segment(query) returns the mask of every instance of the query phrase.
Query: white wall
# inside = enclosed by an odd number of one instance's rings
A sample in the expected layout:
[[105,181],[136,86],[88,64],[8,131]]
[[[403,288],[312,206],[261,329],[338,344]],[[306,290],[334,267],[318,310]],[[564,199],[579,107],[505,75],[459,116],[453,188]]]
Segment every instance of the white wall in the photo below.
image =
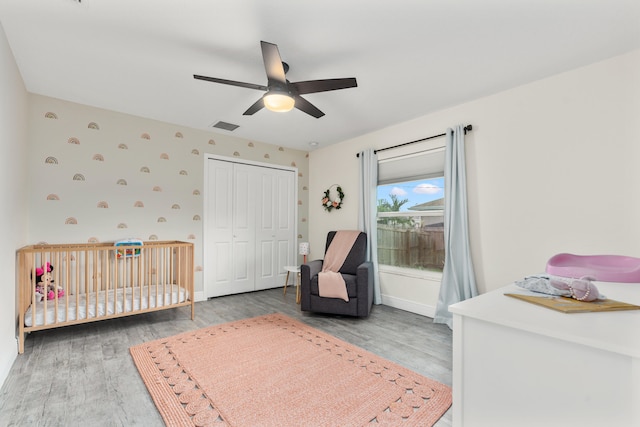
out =
[[[357,224],[357,152],[365,148],[382,148],[440,133],[454,124],[473,124],[473,130],[466,138],[467,170],[472,255],[480,293],[495,289],[526,275],[542,272],[549,257],[559,252],[617,254],[640,257],[640,196],[640,125],[640,50],[454,107],[312,152],[310,156],[310,240],[313,257],[321,257],[326,231],[339,228],[355,228]],[[318,202],[325,189],[333,183],[341,184],[347,197],[342,210],[325,213]],[[409,298],[403,285],[402,296],[424,306],[436,305],[432,292],[419,292]],[[395,299],[393,280],[382,280],[383,294]]]
[[27,134],[27,93],[8,43],[3,29],[0,24],[0,98],[0,183],[0,199],[3,203],[0,231],[1,240],[0,247],[0,285],[2,297],[0,301],[0,385],[4,382],[17,354],[15,297],[16,257],[16,249],[26,244],[27,228],[27,210],[26,203],[27,185],[26,160]]

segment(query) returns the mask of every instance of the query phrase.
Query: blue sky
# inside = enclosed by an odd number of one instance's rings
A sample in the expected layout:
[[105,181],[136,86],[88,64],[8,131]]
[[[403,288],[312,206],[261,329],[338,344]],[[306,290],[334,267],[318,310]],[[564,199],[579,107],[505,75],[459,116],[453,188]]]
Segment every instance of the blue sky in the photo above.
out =
[[401,207],[400,211],[407,211],[410,207],[444,197],[444,177],[430,179],[404,182],[378,186],[378,200],[382,199],[391,200],[390,195],[395,194],[399,200],[408,199],[409,201]]

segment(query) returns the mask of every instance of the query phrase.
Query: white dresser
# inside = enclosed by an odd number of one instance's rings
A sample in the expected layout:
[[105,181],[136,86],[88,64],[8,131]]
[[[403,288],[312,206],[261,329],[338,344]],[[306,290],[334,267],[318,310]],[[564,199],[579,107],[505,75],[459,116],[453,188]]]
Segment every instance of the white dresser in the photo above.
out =
[[[509,297],[503,294],[524,291],[514,284],[450,306],[453,318],[453,424],[457,427],[516,427],[537,426],[552,427],[589,426],[640,427],[640,310],[611,312],[566,314]],[[595,282],[598,288],[607,298],[640,305],[640,284]]]

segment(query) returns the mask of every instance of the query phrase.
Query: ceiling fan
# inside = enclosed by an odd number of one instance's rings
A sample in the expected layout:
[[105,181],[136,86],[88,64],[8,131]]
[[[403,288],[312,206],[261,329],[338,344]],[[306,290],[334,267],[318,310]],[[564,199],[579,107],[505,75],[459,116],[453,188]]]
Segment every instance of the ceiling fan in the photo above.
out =
[[194,75],[195,79],[236,86],[265,91],[264,95],[246,110],[242,115],[252,115],[264,107],[272,111],[283,112],[290,111],[294,107],[316,118],[322,117],[324,113],[308,101],[299,95],[357,87],[356,78],[344,78],[289,82],[285,76],[289,68],[288,64],[282,62],[277,45],[263,41],[261,41],[262,54],[267,77],[267,86],[198,75]]

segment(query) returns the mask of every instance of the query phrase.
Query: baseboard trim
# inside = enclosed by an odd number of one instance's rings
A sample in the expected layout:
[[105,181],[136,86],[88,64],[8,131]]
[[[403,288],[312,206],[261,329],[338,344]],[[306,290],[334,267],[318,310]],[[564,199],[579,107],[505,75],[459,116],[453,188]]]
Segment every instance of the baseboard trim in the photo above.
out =
[[[382,304],[399,309],[432,318],[435,316],[435,307],[433,306],[420,303],[396,297],[382,294],[381,296]],[[196,291],[194,294],[195,301],[199,302],[207,300],[204,291]]]
[[435,316],[435,307],[433,306],[415,302],[396,297],[382,294],[381,296],[382,304],[399,309],[432,318]]

